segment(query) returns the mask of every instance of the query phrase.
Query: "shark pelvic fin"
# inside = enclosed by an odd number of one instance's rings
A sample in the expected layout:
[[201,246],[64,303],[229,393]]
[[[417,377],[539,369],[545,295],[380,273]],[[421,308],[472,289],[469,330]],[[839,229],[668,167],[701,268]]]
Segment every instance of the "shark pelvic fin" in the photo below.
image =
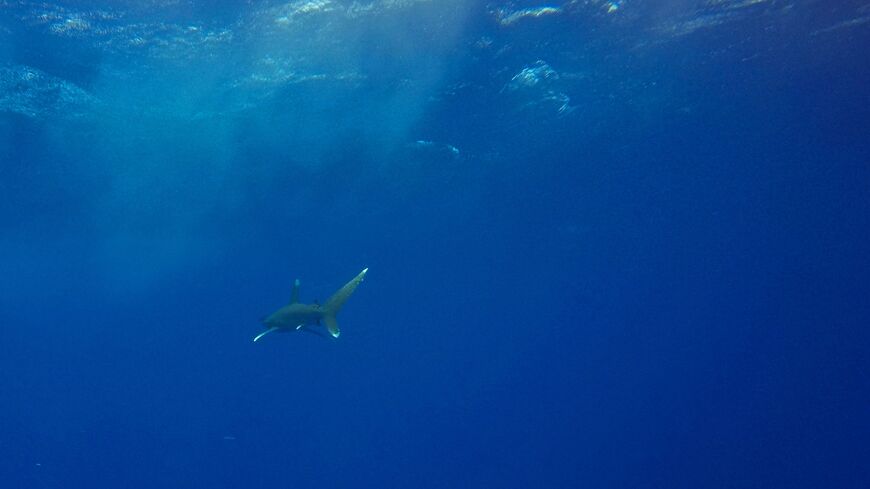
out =
[[272,327],[254,337],[253,342],[256,342],[264,336],[279,329],[278,327]]
[[327,338],[330,337],[326,334],[317,329],[308,327],[307,326],[303,326],[300,331],[313,334],[322,337]]

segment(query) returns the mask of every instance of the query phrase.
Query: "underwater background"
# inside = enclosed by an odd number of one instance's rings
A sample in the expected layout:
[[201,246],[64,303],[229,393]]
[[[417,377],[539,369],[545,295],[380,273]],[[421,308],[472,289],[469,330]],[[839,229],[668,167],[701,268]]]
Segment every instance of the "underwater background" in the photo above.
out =
[[[728,0],[485,2],[470,0],[279,1],[121,0],[51,2],[0,0],[0,488],[337,488],[870,487],[870,380],[868,374],[870,307],[870,7],[866,1]],[[340,312],[341,338],[274,333],[253,344],[262,317],[287,304],[296,277],[303,302],[322,301],[367,266],[369,274]]]

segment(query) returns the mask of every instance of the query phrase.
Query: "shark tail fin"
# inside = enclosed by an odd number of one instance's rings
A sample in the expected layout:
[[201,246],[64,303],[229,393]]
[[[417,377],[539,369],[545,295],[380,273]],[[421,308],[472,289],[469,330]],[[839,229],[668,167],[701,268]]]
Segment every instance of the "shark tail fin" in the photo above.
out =
[[343,286],[328,299],[322,307],[324,311],[323,319],[326,326],[330,333],[334,337],[338,337],[340,333],[336,319],[336,315],[342,306],[354,291],[357,286],[362,282],[369,268],[365,268],[355,277]]
[[340,334],[340,330],[338,326],[336,318],[334,314],[328,314],[323,317],[324,323],[328,331],[333,338],[338,338]]

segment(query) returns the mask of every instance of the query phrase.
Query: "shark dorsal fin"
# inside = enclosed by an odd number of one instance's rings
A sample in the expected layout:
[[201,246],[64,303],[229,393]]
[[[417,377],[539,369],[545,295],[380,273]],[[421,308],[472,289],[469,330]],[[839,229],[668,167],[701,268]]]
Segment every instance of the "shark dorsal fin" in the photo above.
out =
[[296,279],[294,282],[293,288],[291,293],[291,297],[290,304],[294,304],[299,302],[299,292],[300,280]]

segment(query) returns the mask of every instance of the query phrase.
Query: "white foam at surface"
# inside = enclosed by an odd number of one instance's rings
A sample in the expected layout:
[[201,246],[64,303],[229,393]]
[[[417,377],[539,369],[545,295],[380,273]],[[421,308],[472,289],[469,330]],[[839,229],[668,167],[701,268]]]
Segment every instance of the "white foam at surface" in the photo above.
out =
[[508,26],[517,22],[523,19],[536,18],[558,14],[562,12],[561,8],[549,6],[541,6],[541,7],[521,9],[513,11],[502,9],[497,10],[495,13],[499,23],[504,26]]

